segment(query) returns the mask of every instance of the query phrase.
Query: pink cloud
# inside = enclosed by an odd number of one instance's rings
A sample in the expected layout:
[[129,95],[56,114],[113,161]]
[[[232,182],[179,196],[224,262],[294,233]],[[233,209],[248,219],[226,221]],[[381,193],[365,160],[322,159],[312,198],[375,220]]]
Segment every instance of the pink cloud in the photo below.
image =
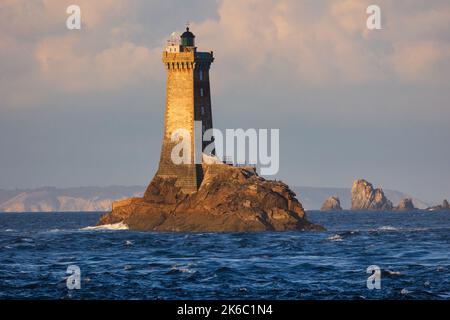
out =
[[94,53],[82,49],[83,39],[77,36],[70,37],[45,39],[38,44],[36,51],[36,58],[38,62],[40,71],[39,76],[50,86],[69,91],[81,91],[112,90],[147,82],[151,82],[152,70],[157,62],[159,67],[159,49],[157,54],[149,49],[129,42],[125,42],[104,49]]
[[[450,17],[450,3],[436,2],[425,8],[417,1],[409,1],[401,6],[397,1],[379,0],[382,9],[383,31],[368,31],[366,27],[366,8],[372,2],[367,0],[315,1],[281,0],[251,0],[245,1],[223,0],[218,5],[217,18],[207,17],[192,24],[200,50],[214,50],[218,61],[214,65],[220,75],[215,81],[219,88],[256,81],[268,75],[284,79],[288,85],[295,83],[317,86],[370,83],[384,81],[393,81],[409,83],[448,83],[450,57],[448,32]],[[49,90],[78,92],[101,90],[114,90],[147,83],[164,81],[164,71],[160,61],[161,45],[151,46],[133,41],[133,36],[146,28],[136,18],[143,2],[135,0],[76,1],[82,8],[83,31],[71,32],[65,29],[66,8],[73,1],[63,0],[5,0],[0,3],[0,68],[4,75],[0,80],[0,94],[7,100],[21,89],[45,97]],[[158,21],[154,21],[154,27],[158,28]]]
[[[315,85],[325,85],[335,83],[361,83],[388,80],[391,75],[397,76],[399,80],[408,82],[446,80],[436,74],[433,66],[450,58],[447,48],[450,40],[445,37],[439,42],[435,42],[432,48],[423,44],[424,38],[416,38],[413,33],[418,29],[417,25],[424,24],[426,30],[421,33],[427,36],[442,37],[450,20],[450,4],[445,6],[443,10],[415,10],[406,4],[406,11],[399,10],[389,1],[381,1],[383,30],[369,31],[366,27],[366,8],[372,2],[358,0],[326,1],[320,5],[310,2],[300,2],[292,0],[270,1],[247,1],[238,6],[231,0],[223,0],[218,10],[219,19],[214,21],[210,20],[196,24],[195,29],[202,41],[217,49],[227,62],[224,72],[235,73],[237,69],[250,74],[271,71],[284,70],[283,65],[288,65],[297,80]],[[403,25],[407,21],[416,26],[406,30]],[[418,49],[413,58],[406,48]],[[427,23],[433,21],[431,28]],[[421,70],[417,73],[410,70]]]

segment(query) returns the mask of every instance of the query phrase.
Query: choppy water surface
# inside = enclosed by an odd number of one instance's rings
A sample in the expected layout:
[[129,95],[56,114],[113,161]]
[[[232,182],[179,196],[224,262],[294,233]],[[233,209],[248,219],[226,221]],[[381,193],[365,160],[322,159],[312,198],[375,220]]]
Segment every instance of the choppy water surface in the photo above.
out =
[[[123,230],[123,226],[116,226],[115,231],[93,228],[100,215],[91,213],[44,213],[0,214],[0,298],[7,299],[190,299],[407,299],[450,299],[450,214],[443,212],[352,212],[332,213],[308,212],[309,219],[326,227],[327,232],[249,233],[148,233]],[[81,270],[81,290],[66,289],[66,270],[69,265],[78,265]],[[381,290],[368,290],[366,268],[371,265],[377,265],[382,269]]]

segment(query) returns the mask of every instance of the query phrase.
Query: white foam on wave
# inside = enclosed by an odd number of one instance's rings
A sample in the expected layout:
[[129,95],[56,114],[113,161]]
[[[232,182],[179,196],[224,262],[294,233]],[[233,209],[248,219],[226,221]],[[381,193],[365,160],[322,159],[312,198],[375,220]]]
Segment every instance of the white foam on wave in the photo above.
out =
[[108,224],[97,226],[90,226],[80,229],[84,231],[101,230],[129,230],[129,227],[123,221],[118,223],[112,224]]
[[195,271],[191,269],[184,267],[182,267],[172,266],[171,270],[177,271],[183,273],[194,273]]
[[171,270],[183,273],[195,273],[196,271],[190,268],[193,264],[194,265],[193,263],[189,263],[186,265],[182,265],[176,264],[171,267]]
[[402,275],[401,272],[398,271],[386,270],[385,273],[390,276],[397,276]]
[[433,230],[437,230],[450,229],[450,228],[446,227],[395,227],[387,225],[388,226],[385,226],[379,227],[375,229],[371,229],[367,230],[370,232],[385,231],[390,231],[409,232],[425,232]]
[[328,237],[327,240],[334,241],[343,241],[343,239],[340,235],[336,234],[335,235]]
[[410,291],[405,288],[403,288],[400,293],[403,295],[407,295],[411,293],[411,291]]
[[384,231],[398,231],[398,229],[394,227],[387,225],[389,226],[383,226],[377,229],[377,230]]

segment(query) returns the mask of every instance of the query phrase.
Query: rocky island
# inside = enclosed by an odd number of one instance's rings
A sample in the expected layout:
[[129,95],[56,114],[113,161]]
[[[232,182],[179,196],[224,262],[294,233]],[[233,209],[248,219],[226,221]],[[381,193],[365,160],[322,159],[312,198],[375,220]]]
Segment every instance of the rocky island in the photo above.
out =
[[256,174],[254,168],[248,167],[235,167],[224,164],[203,165],[205,174],[202,184],[197,192],[190,194],[183,193],[177,184],[175,178],[163,178],[156,176],[148,187],[143,198],[132,198],[114,203],[112,211],[101,218],[99,224],[125,223],[130,229],[146,231],[208,232],[241,232],[254,231],[325,230],[321,226],[313,224],[306,219],[305,212],[302,206],[288,186],[282,182],[266,180]]
[[441,205],[438,205],[427,208],[426,210],[431,211],[446,210],[450,211],[450,206],[449,202],[445,199],[444,199]]
[[399,203],[394,209],[400,211],[409,211],[418,209],[414,206],[413,200],[410,198],[404,198],[406,199],[402,199]]
[[340,199],[336,196],[330,196],[330,197],[326,199],[321,208],[321,211],[341,211],[342,209],[340,202]]
[[359,179],[354,181],[352,186],[351,193],[351,210],[392,210],[393,206],[392,202],[386,198],[382,189],[380,188],[374,188],[372,184],[367,181],[363,179]]

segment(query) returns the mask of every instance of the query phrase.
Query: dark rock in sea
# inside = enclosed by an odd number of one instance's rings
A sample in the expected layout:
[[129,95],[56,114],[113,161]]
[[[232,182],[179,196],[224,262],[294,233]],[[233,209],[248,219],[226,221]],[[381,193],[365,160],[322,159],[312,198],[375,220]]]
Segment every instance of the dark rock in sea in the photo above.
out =
[[450,209],[450,205],[448,201],[445,199],[443,201],[442,208],[445,209]]
[[205,174],[201,185],[198,191],[191,194],[184,194],[176,184],[176,177],[170,178],[164,178],[156,176],[148,187],[143,198],[132,198],[115,202],[111,212],[101,217],[99,224],[110,224],[124,222],[131,230],[156,231],[199,232],[237,232],[256,231],[325,230],[321,226],[313,224],[306,219],[305,212],[301,204],[287,185],[278,181],[270,181],[258,176],[253,167],[234,167],[223,164],[203,165]]
[[336,196],[330,196],[330,197],[326,199],[321,208],[322,211],[338,211],[342,210],[342,208],[340,204],[340,199]]
[[442,204],[440,205],[435,206],[427,208],[426,210],[432,211],[441,210],[450,210],[450,206],[449,202],[445,199],[444,199]]
[[395,210],[400,210],[404,211],[411,210],[416,210],[415,205],[414,207],[413,200],[410,198],[405,198],[404,200],[403,198],[395,208]]
[[381,188],[373,188],[372,184],[363,179],[359,179],[354,181],[352,186],[351,195],[352,210],[392,210],[393,206],[392,202],[386,198]]

